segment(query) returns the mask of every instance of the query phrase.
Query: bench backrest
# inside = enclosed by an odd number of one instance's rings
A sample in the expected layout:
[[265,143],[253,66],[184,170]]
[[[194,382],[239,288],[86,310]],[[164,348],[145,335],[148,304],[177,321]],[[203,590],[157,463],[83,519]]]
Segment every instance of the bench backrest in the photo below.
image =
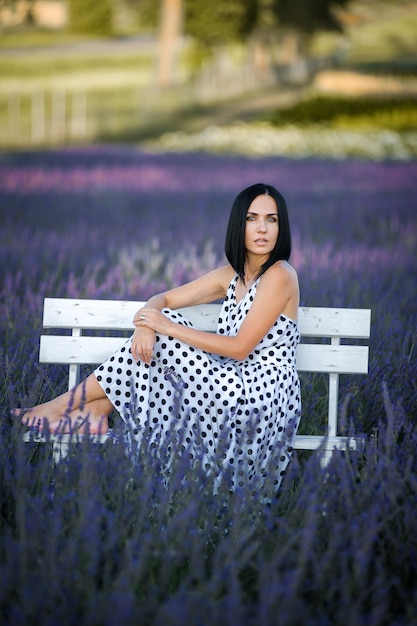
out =
[[[55,334],[41,335],[39,362],[69,364],[69,389],[77,383],[81,364],[97,364],[106,360],[111,353],[118,349],[124,340],[117,331],[133,331],[133,315],[146,303],[138,301],[94,300],[84,299],[45,298],[43,324],[45,329],[70,330],[71,335]],[[329,375],[328,434],[331,438],[337,436],[338,387],[340,374],[366,374],[368,370],[368,346],[342,344],[343,339],[370,339],[371,310],[367,309],[300,307],[298,325],[302,338],[316,338],[319,342],[300,343],[297,352],[297,371],[302,372],[323,372]],[[220,304],[207,304],[180,310],[198,329],[215,332],[220,308]],[[106,331],[105,336],[82,335],[86,331]],[[322,342],[323,338],[329,339],[327,343]]]

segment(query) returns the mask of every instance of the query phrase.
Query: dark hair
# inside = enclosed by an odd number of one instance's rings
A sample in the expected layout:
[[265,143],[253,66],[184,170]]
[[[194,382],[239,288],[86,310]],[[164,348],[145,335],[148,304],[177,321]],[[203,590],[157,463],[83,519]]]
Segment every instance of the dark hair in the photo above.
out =
[[279,234],[275,245],[268,259],[260,268],[259,276],[263,274],[269,267],[279,260],[289,260],[291,252],[291,235],[287,207],[284,197],[272,186],[261,183],[257,183],[248,187],[239,193],[233,204],[226,233],[225,252],[227,259],[244,283],[244,267],[246,255],[245,242],[246,216],[250,206],[254,199],[261,195],[270,195],[275,201],[277,206],[279,225]]

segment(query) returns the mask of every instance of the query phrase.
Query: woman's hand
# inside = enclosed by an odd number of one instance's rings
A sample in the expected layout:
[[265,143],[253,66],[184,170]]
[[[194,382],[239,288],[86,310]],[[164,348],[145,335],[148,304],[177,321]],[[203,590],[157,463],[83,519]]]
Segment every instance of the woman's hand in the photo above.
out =
[[135,358],[139,358],[146,363],[150,363],[152,359],[153,349],[155,341],[155,333],[157,332],[163,335],[169,335],[172,330],[174,323],[168,319],[165,315],[155,308],[146,307],[139,310],[134,317],[133,322],[136,327],[132,341],[132,353]]
[[152,361],[154,345],[155,343],[155,332],[149,328],[137,327],[134,332],[132,339],[131,352],[136,361],[140,360],[148,364]]
[[163,335],[167,335],[172,334],[174,323],[157,309],[144,307],[135,314],[133,322],[137,328],[147,328]]

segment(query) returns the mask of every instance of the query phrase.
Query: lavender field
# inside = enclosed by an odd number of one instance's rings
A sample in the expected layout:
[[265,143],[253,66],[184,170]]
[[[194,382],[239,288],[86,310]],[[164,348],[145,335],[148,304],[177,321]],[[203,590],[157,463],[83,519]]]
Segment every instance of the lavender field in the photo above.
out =
[[[0,154],[1,383],[0,540],[0,620],[2,624],[137,624],[324,625],[331,624],[414,625],[417,606],[417,381],[416,337],[417,319],[417,163],[232,157],[203,154],[149,154],[129,148],[93,148]],[[341,380],[341,430],[369,435],[365,453],[334,456],[326,477],[314,454],[295,454],[278,497],[267,504],[255,493],[220,491],[215,498],[209,480],[178,457],[168,484],[161,479],[160,460],[144,447],[140,464],[131,464],[120,441],[99,451],[88,445],[54,468],[45,447],[23,444],[16,424],[9,417],[10,406],[38,403],[65,389],[65,369],[38,364],[38,346],[44,296],[145,299],[153,293],[195,277],[223,262],[223,239],[231,203],[241,188],[258,181],[274,184],[287,199],[293,232],[293,264],[299,272],[302,305],[372,308],[369,375]],[[300,432],[323,431],[326,387],[319,375],[302,379],[304,409]]]

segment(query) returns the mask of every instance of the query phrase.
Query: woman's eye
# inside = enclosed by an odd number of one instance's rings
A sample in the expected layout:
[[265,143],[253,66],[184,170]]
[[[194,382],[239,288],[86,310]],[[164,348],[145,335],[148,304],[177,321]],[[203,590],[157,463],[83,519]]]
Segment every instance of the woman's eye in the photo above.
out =
[[[265,219],[269,222],[276,223],[278,220],[277,216],[269,216]],[[249,215],[246,217],[246,221],[254,221],[256,220],[256,216]]]

